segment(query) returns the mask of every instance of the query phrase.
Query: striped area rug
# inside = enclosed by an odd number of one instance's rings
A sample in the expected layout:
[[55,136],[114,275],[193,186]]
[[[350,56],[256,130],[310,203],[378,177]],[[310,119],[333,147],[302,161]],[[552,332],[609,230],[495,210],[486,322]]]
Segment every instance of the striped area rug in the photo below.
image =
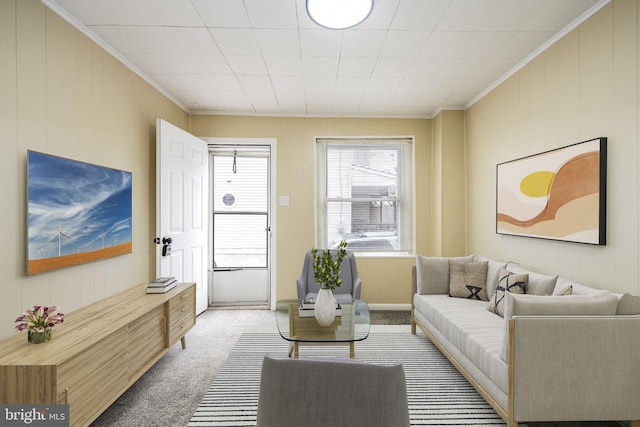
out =
[[[366,340],[355,344],[355,358],[369,363],[390,364],[402,363],[405,370],[411,426],[505,426],[504,422],[475,390],[425,336],[406,333],[372,332]],[[245,333],[240,338],[192,417],[188,425],[192,427],[214,427],[255,426],[261,366],[264,355],[283,358],[287,357],[288,345],[277,333]],[[300,357],[348,357],[348,346],[309,346],[300,348]]]

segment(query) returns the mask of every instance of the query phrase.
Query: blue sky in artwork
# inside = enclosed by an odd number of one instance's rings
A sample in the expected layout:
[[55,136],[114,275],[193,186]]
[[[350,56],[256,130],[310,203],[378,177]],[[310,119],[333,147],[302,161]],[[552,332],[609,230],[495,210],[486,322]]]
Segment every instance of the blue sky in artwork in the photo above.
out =
[[129,242],[132,238],[131,222],[132,208],[132,173],[35,152],[28,151],[28,260],[48,258],[97,250]]

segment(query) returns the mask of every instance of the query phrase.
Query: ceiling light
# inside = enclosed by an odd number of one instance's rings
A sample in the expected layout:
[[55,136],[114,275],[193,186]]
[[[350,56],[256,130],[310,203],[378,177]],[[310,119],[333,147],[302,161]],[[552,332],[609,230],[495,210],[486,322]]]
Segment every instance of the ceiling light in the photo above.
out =
[[347,29],[355,26],[363,22],[371,13],[373,6],[374,0],[306,0],[306,5],[307,13],[313,22],[323,27],[331,29]]

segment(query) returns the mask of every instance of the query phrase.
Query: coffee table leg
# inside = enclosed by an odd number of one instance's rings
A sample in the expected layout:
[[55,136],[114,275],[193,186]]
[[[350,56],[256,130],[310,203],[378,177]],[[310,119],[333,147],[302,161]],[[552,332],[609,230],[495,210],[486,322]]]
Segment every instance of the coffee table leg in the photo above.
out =
[[300,343],[296,342],[294,344],[294,358],[297,359],[299,358],[299,344]]
[[355,358],[355,355],[354,342],[350,342],[349,347],[349,356],[351,359]]

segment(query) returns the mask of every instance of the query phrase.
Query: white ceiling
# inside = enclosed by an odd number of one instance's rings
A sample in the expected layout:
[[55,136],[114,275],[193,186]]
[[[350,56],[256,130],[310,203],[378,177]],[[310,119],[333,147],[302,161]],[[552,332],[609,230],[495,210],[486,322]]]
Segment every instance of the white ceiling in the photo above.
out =
[[355,29],[337,31],[320,28],[306,16],[304,0],[42,0],[45,4],[84,32],[190,113],[305,116],[372,117],[431,117],[442,108],[461,109],[467,107],[545,47],[606,4],[609,0],[376,0],[370,18]]

